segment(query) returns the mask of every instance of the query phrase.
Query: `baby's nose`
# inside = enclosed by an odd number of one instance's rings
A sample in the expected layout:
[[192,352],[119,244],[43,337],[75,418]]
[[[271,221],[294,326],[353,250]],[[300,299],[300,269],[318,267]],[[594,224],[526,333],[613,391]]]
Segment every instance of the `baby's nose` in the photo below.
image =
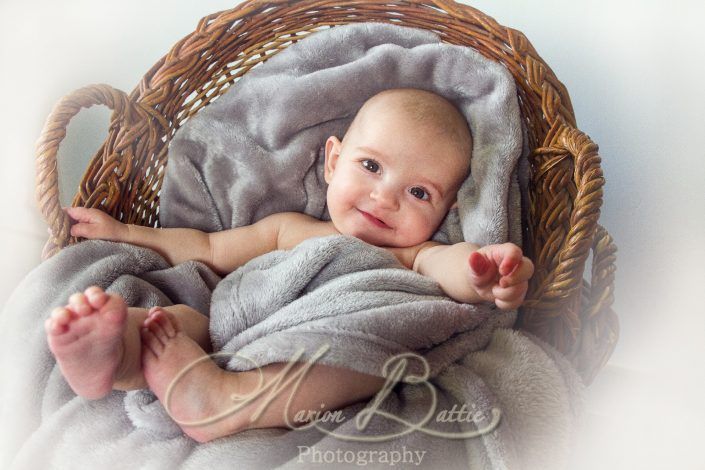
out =
[[373,189],[370,195],[371,199],[375,200],[378,206],[382,208],[389,209],[394,209],[398,208],[398,202],[395,191],[385,185],[379,185]]

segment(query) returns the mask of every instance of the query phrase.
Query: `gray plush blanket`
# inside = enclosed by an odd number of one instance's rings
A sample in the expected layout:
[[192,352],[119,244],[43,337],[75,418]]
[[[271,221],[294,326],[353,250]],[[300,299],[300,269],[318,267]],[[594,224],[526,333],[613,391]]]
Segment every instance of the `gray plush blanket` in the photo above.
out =
[[[516,312],[501,312],[484,305],[459,304],[445,297],[434,281],[402,267],[391,253],[350,237],[332,236],[309,239],[290,251],[276,251],[255,259],[222,280],[201,263],[191,262],[172,267],[153,251],[124,244],[90,241],[66,249],[34,270],[15,291],[0,318],[3,445],[3,468],[307,468],[312,465],[441,468],[562,468],[567,460],[580,409],[582,386],[571,366],[553,349],[532,336],[511,330]],[[508,72],[469,49],[442,44],[429,32],[378,24],[361,24],[319,32],[291,46],[245,76],[234,88],[186,124],[172,144],[161,202],[163,226],[189,226],[212,231],[250,223],[275,211],[299,211],[327,219],[320,146],[328,135],[342,136],[355,111],[368,97],[385,88],[406,86],[433,90],[454,101],[468,119],[474,140],[471,174],[459,193],[459,209],[450,213],[435,238],[447,242],[470,240],[480,244],[520,240],[518,161],[522,150],[521,129],[513,83]],[[394,364],[407,364],[401,379],[381,403],[359,403],[342,409],[340,419],[297,430],[260,428],[201,445],[182,434],[150,391],[117,392],[93,402],[75,396],[62,377],[48,349],[42,323],[53,307],[65,304],[70,294],[95,284],[124,296],[129,305],[142,307],[185,303],[210,316],[214,350],[231,353],[220,365],[234,371],[299,358],[385,377]],[[365,416],[371,419],[362,430],[357,424]]]

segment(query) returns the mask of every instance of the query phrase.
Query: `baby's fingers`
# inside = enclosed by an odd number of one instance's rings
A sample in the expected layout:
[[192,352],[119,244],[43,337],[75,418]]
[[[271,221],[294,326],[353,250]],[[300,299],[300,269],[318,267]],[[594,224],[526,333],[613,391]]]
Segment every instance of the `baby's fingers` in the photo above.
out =
[[485,287],[489,287],[496,277],[496,266],[481,253],[477,251],[470,254],[468,261],[470,268],[470,283],[479,288]]
[[496,245],[493,249],[493,255],[499,267],[499,274],[505,277],[515,271],[522,261],[523,256],[521,248],[512,243],[505,243],[501,245]]
[[96,226],[88,223],[80,223],[80,222],[71,226],[70,231],[71,236],[85,238],[90,239],[99,237]]
[[80,207],[64,207],[63,210],[68,214],[70,218],[77,222],[94,223],[99,219],[100,214],[95,213],[97,212],[101,212],[96,209]]
[[516,285],[529,280],[534,272],[534,266],[530,259],[524,257],[521,261],[517,268],[513,270],[510,274],[504,276],[500,279],[499,284],[502,288],[509,287]]
[[497,285],[493,287],[492,292],[495,298],[495,304],[501,309],[506,310],[518,308],[524,300],[528,287],[527,281],[519,284],[508,287],[501,287]]

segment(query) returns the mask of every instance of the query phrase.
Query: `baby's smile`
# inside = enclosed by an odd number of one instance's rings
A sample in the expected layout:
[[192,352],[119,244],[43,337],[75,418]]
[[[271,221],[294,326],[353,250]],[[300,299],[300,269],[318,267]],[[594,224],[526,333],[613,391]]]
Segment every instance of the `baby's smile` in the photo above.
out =
[[387,229],[391,229],[392,228],[388,225],[381,219],[368,212],[361,210],[358,208],[357,210],[364,216],[366,220],[367,220],[373,224],[378,227]]

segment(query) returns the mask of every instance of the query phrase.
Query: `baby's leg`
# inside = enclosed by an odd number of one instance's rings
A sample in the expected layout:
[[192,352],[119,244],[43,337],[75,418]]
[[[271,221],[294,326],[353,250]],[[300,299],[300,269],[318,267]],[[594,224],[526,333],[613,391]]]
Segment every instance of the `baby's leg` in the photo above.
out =
[[[296,363],[281,382],[282,390],[272,393],[273,400],[268,403],[271,389],[266,385],[275,383],[289,365],[285,363],[273,363],[260,368],[241,372],[226,371],[218,367],[194,341],[184,334],[173,316],[157,307],[150,315],[142,331],[144,375],[151,389],[158,397],[168,412],[186,434],[202,443],[248,429],[259,428],[297,426],[296,415],[301,409],[308,416],[312,412],[322,412],[336,409],[372,396],[380,390],[385,381],[381,378],[345,369],[318,364],[312,366],[296,390],[295,386],[296,378],[287,385],[283,385],[287,380],[310,365],[305,363]],[[232,409],[243,402],[243,396],[252,396],[253,400],[237,411]],[[250,420],[260,408],[264,409],[256,421]],[[293,393],[291,404],[286,404]],[[261,385],[265,390],[257,389]]]
[[[68,383],[77,394],[86,398],[95,399],[103,397],[113,389],[128,390],[147,387],[141,372],[141,351],[139,328],[148,315],[147,309],[128,308],[120,296],[106,293],[98,287],[91,287],[83,293],[73,294],[65,307],[55,309],[45,323],[48,343]],[[168,307],[183,326],[184,331],[205,348],[209,348],[208,331],[208,318],[185,306]]]

